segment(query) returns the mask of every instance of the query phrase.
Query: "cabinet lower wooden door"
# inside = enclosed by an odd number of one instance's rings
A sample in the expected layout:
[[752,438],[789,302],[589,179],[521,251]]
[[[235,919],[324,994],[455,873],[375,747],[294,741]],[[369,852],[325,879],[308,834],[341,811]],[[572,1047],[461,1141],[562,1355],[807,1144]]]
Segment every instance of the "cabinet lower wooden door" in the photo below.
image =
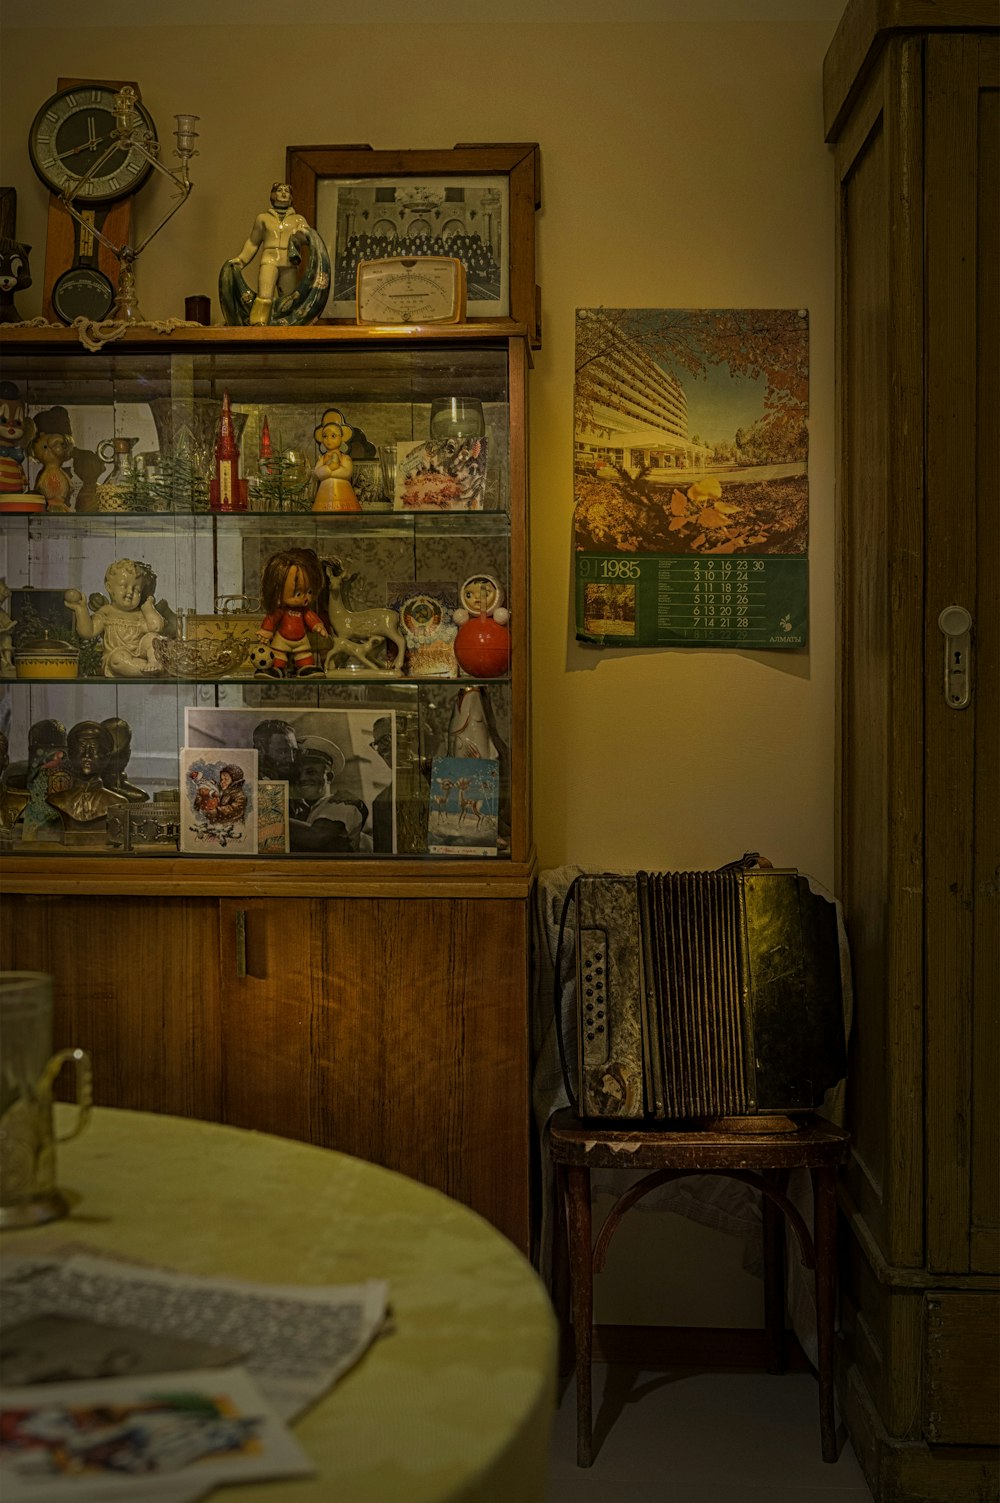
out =
[[43,971],[53,977],[55,1047],[80,1046],[91,1054],[96,1104],[218,1120],[220,1115],[219,1024],[216,904],[212,900],[135,898],[16,896],[4,898],[0,964],[6,969]]
[[528,1182],[527,905],[524,899],[275,898],[220,901],[223,1120],[339,1149],[407,1174],[468,1204],[526,1249],[528,1238]]

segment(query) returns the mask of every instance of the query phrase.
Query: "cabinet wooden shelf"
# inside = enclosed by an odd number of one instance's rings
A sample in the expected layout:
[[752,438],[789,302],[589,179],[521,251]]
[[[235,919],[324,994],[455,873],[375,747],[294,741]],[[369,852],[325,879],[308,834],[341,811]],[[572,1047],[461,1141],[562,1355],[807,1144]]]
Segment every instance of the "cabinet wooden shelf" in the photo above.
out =
[[[312,513],[307,492],[295,511],[254,510],[274,497],[252,483],[248,513],[212,513],[172,478],[156,493],[134,488],[125,504],[158,509],[3,515],[0,526],[15,657],[25,644],[26,624],[53,626],[79,655],[76,673],[50,668],[42,678],[0,677],[0,726],[9,738],[8,782],[26,786],[32,725],[124,721],[132,732],[127,781],[151,797],[120,818],[82,832],[54,823],[29,845],[10,819],[0,847],[5,914],[0,964],[54,973],[57,1039],[91,1049],[98,1102],[207,1116],[343,1148],[412,1174],[468,1202],[526,1248],[528,1236],[528,913],[535,868],[530,816],[527,556],[526,329],[505,320],[445,328],[180,329],[169,335],[137,330],[94,353],[81,348],[74,330],[18,329],[0,331],[0,373],[24,393],[30,416],[65,408],[78,453],[127,434],[154,475],[185,443],[185,475],[208,479],[216,418],[225,391],[242,432],[242,473],[253,481],[264,416],[277,451],[316,455],[313,431],[331,406],[367,441],[354,463],[362,513]],[[351,609],[396,607],[407,592],[442,593],[447,613],[465,579],[481,573],[498,581],[510,612],[510,669],[490,676],[403,671],[262,680],[244,666],[214,674],[110,676],[102,642],[74,635],[74,616],[61,605],[65,591],[98,592],[112,562],[141,559],[156,576],[156,606],[180,643],[198,622],[260,622],[259,575],[270,552],[303,546],[357,574]],[[297,847],[295,814],[283,851],[180,853],[173,825],[145,815],[185,806],[179,761],[188,736],[210,751],[212,730],[248,737],[252,723],[276,720],[335,741],[345,761],[336,798],[357,803],[356,848],[321,851]],[[376,449],[426,437],[431,398],[442,394],[476,398],[484,408],[487,468],[482,510],[402,513],[377,492]],[[444,853],[432,803],[438,759],[463,752],[455,727],[470,690],[483,707],[486,742],[475,755],[500,769],[496,826]],[[372,750],[376,719],[390,720],[395,735],[388,763]],[[373,799],[390,789],[393,838],[377,833]],[[288,771],[292,808],[300,789]]]

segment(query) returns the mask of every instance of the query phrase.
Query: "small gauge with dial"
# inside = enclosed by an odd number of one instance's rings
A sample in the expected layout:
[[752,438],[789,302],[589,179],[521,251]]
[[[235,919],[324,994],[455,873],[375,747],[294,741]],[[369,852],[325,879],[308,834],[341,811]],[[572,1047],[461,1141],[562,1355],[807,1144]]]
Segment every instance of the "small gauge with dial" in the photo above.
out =
[[427,256],[423,257],[400,257],[360,262],[357,272],[357,323],[363,326],[462,322],[465,318],[466,300],[465,268],[458,258]]

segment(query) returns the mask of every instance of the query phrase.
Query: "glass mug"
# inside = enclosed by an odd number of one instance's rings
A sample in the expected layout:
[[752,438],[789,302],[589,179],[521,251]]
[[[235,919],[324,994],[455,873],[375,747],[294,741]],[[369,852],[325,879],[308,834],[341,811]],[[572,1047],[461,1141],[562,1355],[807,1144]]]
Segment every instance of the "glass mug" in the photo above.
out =
[[[33,972],[0,972],[0,1228],[37,1225],[65,1215],[69,1207],[55,1186],[55,1145],[77,1136],[87,1123],[92,1103],[91,1059],[82,1049],[70,1048],[52,1054],[52,1005],[51,976]],[[74,1063],[77,1115],[71,1130],[56,1138],[53,1125],[53,1085],[65,1063]]]
[[485,433],[485,422],[482,404],[478,399],[461,397],[442,397],[432,399],[429,426],[430,437],[435,440],[454,439],[462,441],[482,437]]

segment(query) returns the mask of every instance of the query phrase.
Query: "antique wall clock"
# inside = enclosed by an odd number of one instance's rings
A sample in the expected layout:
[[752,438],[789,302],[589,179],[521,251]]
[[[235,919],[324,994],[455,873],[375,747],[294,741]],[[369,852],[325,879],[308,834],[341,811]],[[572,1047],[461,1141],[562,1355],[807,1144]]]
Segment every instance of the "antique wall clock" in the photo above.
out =
[[[115,123],[114,98],[120,82],[60,79],[58,89],[38,110],[28,132],[29,155],[35,171],[51,191],[43,291],[44,316],[68,323],[79,314],[95,320],[105,318],[113,305],[118,277],[118,262],[92,232],[97,229],[116,244],[129,239],[133,195],[153,170],[148,158],[135,148],[114,153],[84,185],[79,197],[73,191],[109,144]],[[138,101],[134,107],[143,124],[151,151],[156,151],[156,129],[149,111]],[[82,216],[92,228],[75,223],[58,200],[63,193],[71,193]]]

